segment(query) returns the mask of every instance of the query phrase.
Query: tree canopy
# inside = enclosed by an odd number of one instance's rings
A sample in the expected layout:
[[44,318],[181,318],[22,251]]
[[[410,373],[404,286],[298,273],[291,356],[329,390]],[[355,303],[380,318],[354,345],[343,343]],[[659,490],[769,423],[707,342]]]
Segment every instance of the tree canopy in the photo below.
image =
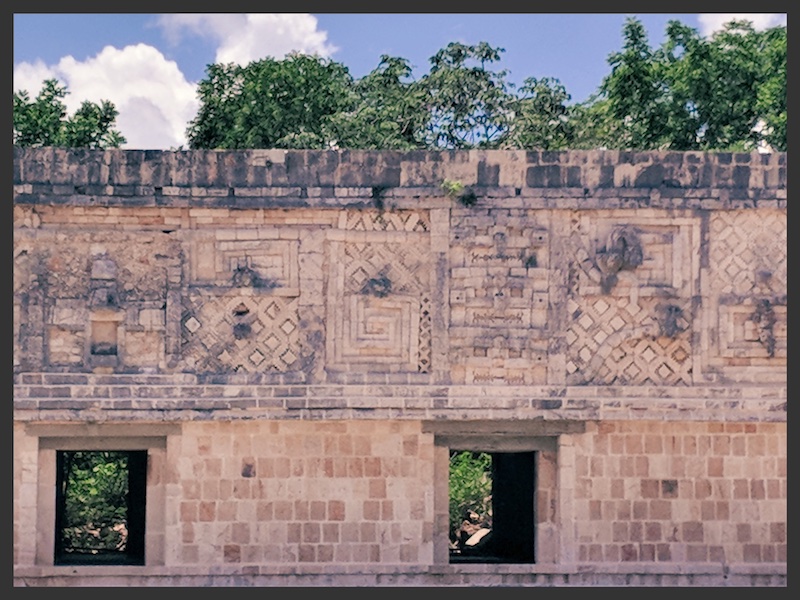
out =
[[[762,140],[778,150],[786,150],[786,27],[774,27],[758,33],[748,21],[731,21],[708,38],[701,37],[697,31],[677,21],[670,21],[666,32],[667,38],[661,49],[651,50],[640,22],[630,17],[623,28],[624,50],[609,56],[612,72],[603,80],[597,102],[608,104],[608,132],[619,146],[637,149],[664,148],[676,150],[751,150]],[[611,145],[613,140],[601,134],[603,144]]]
[[[640,20],[628,17],[622,29],[622,48],[606,57],[610,68],[595,94],[582,103],[571,103],[571,96],[557,77],[527,77],[517,90],[505,70],[496,68],[505,49],[482,42],[474,45],[452,42],[431,56],[429,72],[414,80],[410,63],[402,57],[382,55],[376,68],[361,79],[353,78],[344,64],[316,56],[293,53],[282,59],[266,58],[245,65],[210,64],[198,86],[199,111],[186,128],[189,148],[222,149],[248,148],[459,149],[646,149],[751,151],[763,143],[778,151],[786,151],[786,26],[756,31],[749,21],[732,21],[708,38],[678,20],[668,22],[664,44],[654,49]],[[67,117],[62,100],[67,90],[50,79],[34,102],[25,91],[14,93],[14,144],[26,146],[43,145],[117,147],[126,140],[113,128],[117,111],[110,102],[84,103],[74,116]]]
[[254,61],[243,67],[235,64],[213,64],[206,69],[207,76],[199,83],[198,94],[201,104],[200,110],[187,129],[187,136],[193,148],[322,148],[329,144],[332,134],[332,119],[337,115],[356,109],[356,94],[353,88],[353,79],[344,65],[321,57],[293,53],[281,60],[270,58]]
[[127,141],[115,127],[115,123],[118,112],[111,102],[103,100],[99,104],[84,100],[73,116],[67,116],[67,109],[62,99],[69,93],[66,86],[59,84],[56,79],[48,79],[35,99],[31,99],[27,91],[23,90],[14,93],[13,104],[13,143],[19,146],[50,146],[100,148],[119,147]]

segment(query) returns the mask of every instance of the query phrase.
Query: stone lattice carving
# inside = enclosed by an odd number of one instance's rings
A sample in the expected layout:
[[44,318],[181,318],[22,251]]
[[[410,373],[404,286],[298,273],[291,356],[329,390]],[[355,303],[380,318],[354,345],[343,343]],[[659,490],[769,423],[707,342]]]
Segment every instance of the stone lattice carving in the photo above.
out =
[[299,355],[298,346],[299,332],[297,298],[272,295],[247,295],[241,289],[221,293],[198,289],[190,289],[185,300],[182,320],[183,342],[183,362],[196,372],[285,372],[291,370]]
[[711,304],[706,308],[710,331],[716,332],[710,341],[712,351],[711,364],[722,366],[741,366],[743,360],[749,360],[748,364],[756,364],[764,359],[781,359],[780,365],[786,360],[787,305],[786,300],[787,272],[787,224],[784,212],[763,210],[755,214],[751,211],[715,211],[710,218],[709,227]]
[[375,243],[333,242],[331,248],[332,264],[337,266],[337,273],[330,285],[327,324],[327,365],[335,369],[378,370],[385,372],[429,372],[431,364],[431,318],[429,288],[430,273],[426,254],[427,243]]
[[[573,229],[569,246],[571,257],[566,344],[566,380],[568,384],[627,385],[692,385],[693,370],[692,335],[692,287],[693,257],[698,246],[696,223],[690,219],[676,218],[666,225],[656,218],[635,218],[624,224],[613,218],[584,216]],[[593,249],[588,239],[596,240]]]
[[289,227],[265,227],[248,231],[226,230],[213,235],[201,231],[192,237],[189,256],[189,286],[184,292],[181,325],[182,350],[180,362],[198,372],[226,373],[231,372],[259,373],[295,371],[299,368],[300,349],[299,332],[299,242],[300,230]]
[[691,346],[687,331],[689,323],[682,317],[682,310],[674,305],[659,306],[656,299],[639,299],[638,303],[631,304],[628,298],[597,297],[583,298],[581,303],[570,300],[567,307],[573,319],[565,337],[569,347],[567,365],[567,383],[571,385],[591,384],[610,385],[628,384],[635,385],[649,384],[662,385],[691,385]]
[[346,294],[359,293],[370,279],[385,277],[392,281],[392,293],[405,294],[411,292],[418,292],[429,286],[428,256],[426,256],[427,244],[419,249],[412,244],[396,243],[379,243],[345,243],[343,249],[344,289]]
[[713,289],[720,295],[737,295],[742,296],[763,293],[764,273],[770,272],[768,288],[778,293],[785,292],[787,281],[787,225],[785,212],[761,210],[756,213],[752,211],[715,211],[711,214],[709,224],[710,270]]

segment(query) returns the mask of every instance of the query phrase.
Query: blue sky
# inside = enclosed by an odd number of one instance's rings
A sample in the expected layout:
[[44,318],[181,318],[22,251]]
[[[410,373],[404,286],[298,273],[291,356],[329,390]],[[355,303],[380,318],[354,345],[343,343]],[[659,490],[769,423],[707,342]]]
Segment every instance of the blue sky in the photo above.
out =
[[509,70],[509,80],[519,86],[526,77],[551,77],[559,79],[575,102],[585,101],[598,87],[609,70],[607,55],[622,48],[622,29],[626,16],[635,16],[645,24],[652,48],[661,44],[668,21],[676,18],[707,36],[733,17],[750,19],[757,28],[786,24],[786,14],[743,14],[581,13],[459,14],[455,13],[353,14],[262,13],[164,14],[16,14],[13,20],[13,90],[25,89],[34,97],[45,78],[55,77],[68,87],[67,108],[70,113],[84,100],[111,100],[120,112],[116,122],[131,149],[164,149],[185,145],[185,128],[198,109],[195,89],[210,62],[236,62],[242,64],[268,56],[280,58],[292,50],[323,55],[346,65],[355,78],[362,77],[377,66],[382,53],[409,59],[416,79],[428,72],[429,58],[452,41],[473,44],[483,41],[505,49],[495,67]]

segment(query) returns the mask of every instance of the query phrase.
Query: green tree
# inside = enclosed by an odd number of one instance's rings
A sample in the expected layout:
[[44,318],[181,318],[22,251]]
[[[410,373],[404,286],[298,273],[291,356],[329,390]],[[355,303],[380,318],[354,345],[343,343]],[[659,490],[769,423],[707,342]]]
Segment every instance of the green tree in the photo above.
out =
[[127,453],[110,451],[88,452],[64,452],[62,493],[65,501],[63,527],[61,533],[63,537],[62,543],[65,548],[81,551],[97,551],[123,548],[127,540],[127,512],[128,494]]
[[667,39],[659,50],[651,50],[644,28],[636,18],[628,18],[623,28],[624,48],[608,56],[612,72],[605,77],[596,96],[573,112],[577,148],[593,142],[600,146],[624,149],[720,150],[747,151],[754,149],[762,139],[778,150],[786,150],[786,27],[774,27],[758,33],[748,21],[732,21],[709,37],[702,37],[695,29],[677,21],[670,21],[666,31]]
[[[490,148],[595,149],[750,150],[763,140],[777,150],[786,151],[786,27],[776,27],[757,33],[749,22],[732,22],[708,39],[678,21],[670,21],[663,46],[652,50],[641,22],[629,17],[622,28],[623,47],[607,57],[611,70],[590,100],[573,105],[565,87],[556,78],[527,78],[518,90],[507,80],[508,71],[494,68],[504,50],[483,42],[473,45],[452,42],[431,56],[429,72],[415,81],[407,59],[383,55],[375,70],[355,81],[344,65],[314,56],[292,54],[281,60],[265,59],[245,66],[210,64],[197,90],[202,106],[186,131],[192,148],[276,148],[451,149]],[[36,118],[41,122],[60,118],[45,111]]]
[[83,102],[73,116],[67,116],[67,109],[62,99],[69,93],[67,87],[58,83],[57,79],[48,79],[43,82],[43,87],[35,99],[31,99],[29,94],[25,89],[13,93],[13,145],[29,147],[44,146],[102,148],[119,147],[127,141],[115,127],[115,123],[118,112],[113,104],[105,99],[98,104],[88,101]]
[[324,148],[334,146],[344,148],[406,149],[497,148],[508,132],[513,98],[505,81],[506,71],[492,71],[486,66],[497,61],[502,51],[483,42],[474,46],[452,43],[432,56],[430,72],[417,81],[411,79],[411,67],[406,59],[382,55],[378,68],[355,82],[344,65],[317,57],[293,54],[282,60],[268,59],[253,62],[246,66],[214,64],[207,67],[207,76],[199,84],[200,109],[186,131],[191,148]]
[[449,479],[449,527],[452,535],[460,527],[466,512],[471,511],[477,513],[480,517],[485,518],[489,516],[491,512],[492,481],[491,476],[492,459],[490,454],[482,452],[462,451],[451,451],[450,456]]
[[572,130],[572,142],[569,148],[576,149],[617,148],[617,141],[615,137],[618,123],[611,114],[610,103],[608,99],[599,97],[599,94],[594,94],[587,101],[571,106],[570,115],[570,123]]
[[759,54],[764,58],[762,67],[764,71],[762,82],[758,89],[757,96],[756,110],[765,127],[762,132],[762,136],[768,144],[778,151],[787,151],[787,109],[786,105],[787,93],[787,27],[774,27],[762,32],[763,51]]
[[241,66],[233,64],[212,64],[207,67],[206,76],[198,85],[198,95],[201,104],[198,114],[189,124],[187,136],[191,148],[326,148],[336,141],[331,123],[338,114],[354,110],[356,97],[352,92],[353,79],[344,65],[321,57],[294,53],[281,60],[266,58]]
[[354,110],[332,116],[331,128],[335,133],[338,146],[347,148],[408,150],[423,147],[423,129],[427,121],[424,90],[418,82],[411,80],[412,69],[407,59],[382,55],[379,64],[375,69],[355,83],[353,91],[356,97]]
[[573,143],[575,126],[568,103],[571,97],[559,80],[547,77],[539,79],[530,77],[526,79],[521,87],[513,104],[514,115],[509,127],[509,132],[502,144],[504,148],[525,149],[536,148],[546,150],[558,150],[570,147]]
[[425,134],[425,147],[433,149],[499,148],[509,132],[510,121],[513,117],[513,95],[506,80],[507,70],[492,71],[488,66],[500,60],[500,55],[505,49],[490,46],[486,41],[473,46],[454,42],[449,44],[430,58],[431,67],[429,73],[422,77],[420,83],[425,93],[428,118]]
[[758,89],[764,75],[761,37],[747,21],[731,21],[708,39],[700,37],[698,31],[672,20],[668,25],[665,52],[669,67],[666,77],[673,97],[673,120],[674,124],[686,123],[683,132],[693,134],[694,139],[679,139],[675,145],[679,149],[724,149],[745,150],[753,148],[758,140],[758,135],[754,130],[759,116],[757,111]]
[[616,147],[636,149],[650,149],[662,146],[667,124],[665,105],[666,91],[663,81],[662,65],[658,59],[658,55],[651,50],[644,27],[639,20],[629,17],[623,27],[623,50],[610,55],[608,59],[612,72],[604,78],[600,86],[601,95],[608,100],[607,115],[614,120],[612,131]]

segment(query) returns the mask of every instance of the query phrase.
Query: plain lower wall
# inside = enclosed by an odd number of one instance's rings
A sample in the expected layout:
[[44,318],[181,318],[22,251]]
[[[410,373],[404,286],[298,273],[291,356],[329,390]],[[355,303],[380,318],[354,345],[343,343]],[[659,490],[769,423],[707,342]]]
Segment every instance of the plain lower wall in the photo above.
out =
[[[435,461],[448,454],[435,451],[434,436],[424,432],[420,421],[331,421],[184,422],[166,433],[166,454],[152,463],[148,479],[150,499],[164,514],[147,520],[157,544],[163,544],[133,576],[199,575],[295,572],[297,568],[343,576],[364,569],[379,573],[431,573],[430,569],[475,570],[474,566],[444,565],[434,555],[437,537],[447,534],[435,517],[444,485],[435,478]],[[639,573],[681,573],[690,567],[714,564],[725,570],[744,564],[774,574],[785,573],[787,542],[787,437],[785,423],[618,421],[586,424],[585,432],[559,436],[556,453],[539,464],[537,499],[538,554],[553,568],[582,565],[581,572],[606,572],[626,562]],[[45,565],[48,548],[39,548],[52,524],[51,488],[44,479],[55,474],[47,465],[46,435],[18,422],[14,429],[14,565],[21,577],[68,577],[74,569]],[[74,572],[103,577],[132,567],[94,567]],[[118,425],[114,435],[121,439],[129,426],[132,439],[148,426]],[[511,567],[509,572],[535,574],[544,564]]]

